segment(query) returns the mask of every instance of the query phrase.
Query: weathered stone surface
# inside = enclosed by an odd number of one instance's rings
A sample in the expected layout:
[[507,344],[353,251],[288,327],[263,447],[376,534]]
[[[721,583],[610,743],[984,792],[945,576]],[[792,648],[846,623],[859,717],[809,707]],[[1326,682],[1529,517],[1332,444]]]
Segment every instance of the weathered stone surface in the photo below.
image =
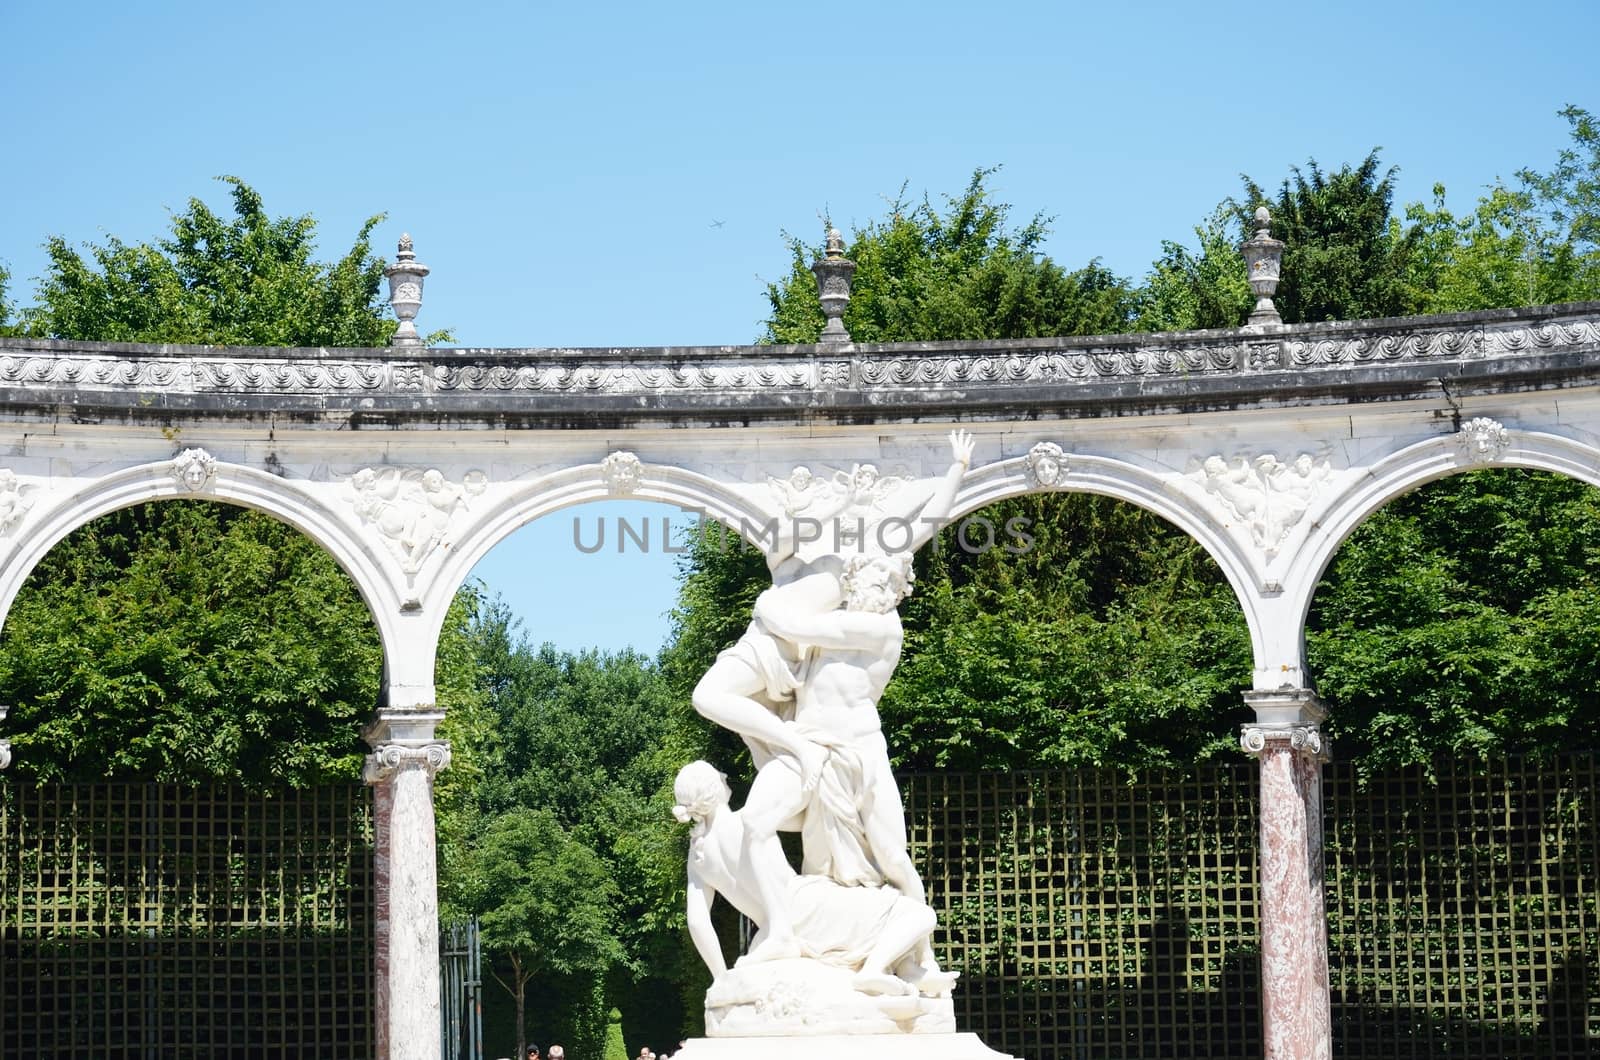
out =
[[706,1035],[714,1038],[855,1035],[953,1034],[956,1028],[952,999],[912,995],[870,996],[854,989],[851,970],[803,959],[731,968],[706,996]]
[[591,427],[670,422],[728,426],[749,422],[887,422],[944,411],[979,418],[1053,418],[1245,408],[1303,402],[1393,400],[1439,394],[1442,381],[1461,396],[1511,388],[1582,385],[1600,379],[1600,302],[1430,317],[1278,327],[1103,337],[835,346],[463,349],[298,350],[0,339],[0,403],[20,416],[44,410],[130,422],[163,422],[173,417],[288,418],[301,425],[388,427],[451,425],[466,428]]
[[674,1055],[674,1060],[859,1060],[1017,1060],[984,1045],[974,1033],[922,1034],[893,1036],[784,1037],[693,1039]]

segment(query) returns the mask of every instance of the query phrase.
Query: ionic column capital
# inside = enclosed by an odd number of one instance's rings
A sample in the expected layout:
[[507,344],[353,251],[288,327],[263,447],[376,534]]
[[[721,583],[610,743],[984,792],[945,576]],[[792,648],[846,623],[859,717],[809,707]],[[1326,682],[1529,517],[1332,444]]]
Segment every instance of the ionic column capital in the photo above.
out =
[[1316,724],[1291,724],[1278,726],[1248,725],[1241,726],[1240,739],[1241,748],[1247,755],[1258,756],[1267,750],[1269,746],[1286,748],[1292,752],[1306,755],[1320,762],[1328,762],[1331,752],[1331,747]]
[[449,767],[451,756],[448,742],[438,741],[416,746],[389,744],[379,746],[366,758],[363,773],[363,781],[370,785],[386,783],[400,772],[413,769],[425,770],[430,780],[442,769]]

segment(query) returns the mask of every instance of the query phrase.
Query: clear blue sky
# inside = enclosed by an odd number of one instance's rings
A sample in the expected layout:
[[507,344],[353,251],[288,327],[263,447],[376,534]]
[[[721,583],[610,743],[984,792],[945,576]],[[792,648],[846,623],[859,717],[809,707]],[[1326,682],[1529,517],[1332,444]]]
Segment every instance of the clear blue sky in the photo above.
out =
[[[1270,186],[1313,155],[1327,167],[1361,159],[1375,145],[1400,171],[1400,200],[1424,199],[1439,181],[1462,210],[1498,175],[1551,164],[1567,133],[1555,112],[1568,102],[1600,110],[1600,74],[1591,57],[1600,19],[1594,0],[1273,5],[1229,3],[1022,3],[692,4],[408,3],[76,3],[0,0],[0,92],[6,148],[0,168],[0,252],[23,302],[42,267],[44,238],[149,240],[192,195],[226,207],[218,173],[251,181],[273,213],[314,214],[329,257],[342,251],[365,216],[386,212],[377,245],[386,256],[405,229],[432,270],[419,326],[452,328],[463,345],[627,345],[748,343],[760,333],[764,282],[787,269],[782,231],[815,239],[824,210],[843,227],[878,216],[904,182],[914,196],[957,192],[976,166],[1004,165],[992,184],[1021,220],[1039,211],[1055,217],[1047,252],[1070,268],[1097,256],[1122,275],[1142,276],[1164,239],[1181,239],[1248,174]],[[529,635],[565,646],[657,647],[671,599],[671,556],[635,568],[570,551],[571,514],[555,517],[542,546],[519,534],[479,571],[524,614]]]

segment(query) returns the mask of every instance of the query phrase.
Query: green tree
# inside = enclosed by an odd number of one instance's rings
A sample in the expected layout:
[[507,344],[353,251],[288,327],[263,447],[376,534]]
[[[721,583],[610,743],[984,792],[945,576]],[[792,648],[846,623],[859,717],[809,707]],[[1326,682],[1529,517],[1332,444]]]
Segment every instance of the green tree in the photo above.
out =
[[62,339],[276,346],[385,346],[397,325],[383,316],[385,304],[380,295],[384,261],[371,253],[369,237],[382,216],[367,219],[348,252],[326,265],[312,260],[316,224],[310,216],[271,218],[258,192],[236,177],[223,177],[231,187],[234,217],[225,221],[197,198],[190,199],[187,210],[172,217],[170,236],[151,243],[128,244],[115,237],[89,248],[89,261],[58,236],[47,241],[48,270],[39,292],[40,304],[27,312],[25,321],[31,332]]
[[9,324],[12,308],[9,300],[8,289],[10,278],[10,273],[7,267],[0,265],[0,337],[5,337],[14,333],[16,329]]
[[[224,507],[163,502],[114,511],[69,535],[33,572],[7,619],[0,645],[0,697],[15,707],[7,729],[16,734],[19,770],[45,777],[119,776],[298,784],[354,775],[359,756],[358,722],[374,705],[381,658],[374,626],[348,578],[318,545],[265,515]],[[38,305],[22,312],[26,331],[66,339],[308,346],[384,344],[396,325],[383,319],[379,287],[384,263],[369,252],[370,219],[342,259],[325,265],[312,260],[314,223],[310,217],[269,218],[257,193],[237,178],[223,178],[231,187],[234,217],[222,220],[197,199],[173,219],[168,238],[129,245],[114,237],[83,255],[52,238]],[[471,774],[469,750],[456,757],[456,768]]]
[[1563,150],[1549,174],[1523,168],[1513,186],[1497,180],[1469,216],[1457,218],[1444,204],[1445,188],[1435,185],[1432,208],[1415,203],[1407,209],[1407,220],[1423,233],[1410,268],[1411,301],[1419,312],[1451,312],[1600,299],[1600,140],[1593,118],[1585,111],[1571,106],[1561,113],[1572,127],[1573,145]]
[[1263,202],[1272,209],[1274,236],[1284,241],[1283,277],[1274,300],[1286,323],[1383,317],[1404,314],[1409,308],[1407,280],[1409,262],[1423,234],[1416,228],[1390,225],[1395,168],[1381,172],[1377,149],[1359,164],[1325,173],[1314,159],[1304,169],[1293,167],[1274,198],[1248,176],[1244,178],[1245,200],[1236,206],[1243,222]]
[[[596,981],[624,956],[615,935],[614,885],[605,863],[589,848],[562,828],[551,811],[516,807],[488,821],[466,866],[472,903],[480,918],[483,945],[492,956],[491,973],[516,1001],[517,1056],[526,1055],[526,989],[529,982],[539,976]],[[598,1035],[579,1027],[569,1028],[568,1041],[604,1043],[606,1007],[601,1008]]]
[[1132,504],[1098,496],[1053,494],[1024,496],[979,510],[965,535],[958,523],[918,557],[916,590],[900,609],[908,631],[905,656],[880,705],[886,734],[901,764],[916,769],[1002,770],[1054,766],[1184,764],[1237,748],[1232,737],[1250,669],[1249,634],[1233,591],[1204,549],[1187,534]]
[[13,707],[7,726],[18,752],[15,769],[41,779],[91,780],[105,775],[197,783],[223,779],[253,784],[307,784],[335,777],[353,779],[360,768],[359,720],[371,711],[383,660],[374,623],[348,576],[321,550],[288,525],[227,505],[187,502],[141,505],[94,521],[76,530],[43,558],[17,597],[0,638],[0,697]]
[[[638,990],[643,977],[677,982],[692,973],[693,959],[683,940],[683,835],[671,818],[666,790],[680,760],[664,749],[671,709],[669,689],[657,665],[637,653],[559,652],[548,645],[535,648],[519,636],[506,606],[495,600],[478,608],[470,633],[478,680],[492,726],[483,779],[474,786],[463,827],[446,830],[441,816],[441,856],[445,865],[468,864],[486,822],[520,809],[547,812],[564,832],[599,858],[613,884],[607,899],[619,948],[596,986],[568,975],[538,974],[529,981],[529,992],[569,1012],[569,1034],[604,1035],[604,1016],[617,1004],[636,1020]],[[453,912],[473,912],[468,876],[452,871],[443,878],[445,904]],[[668,1011],[662,1032],[678,1034],[680,1022]]]
[[1430,761],[1442,754],[1474,757],[1600,746],[1600,706],[1596,700],[1596,659],[1600,657],[1600,492],[1576,480],[1541,472],[1499,469],[1458,475],[1397,499],[1363,523],[1339,551],[1314,599],[1308,625],[1310,661],[1317,686],[1330,703],[1330,725],[1345,746],[1340,754],[1360,760],[1365,768]]
[[1162,256],[1155,262],[1143,288],[1136,328],[1141,331],[1164,331],[1239,327],[1254,304],[1245,265],[1237,245],[1237,217],[1226,202],[1194,230],[1198,245],[1198,253],[1179,243],[1162,241]]
[[[984,181],[995,171],[979,169],[961,195],[949,198],[943,212],[925,197],[919,205],[907,202],[903,187],[884,221],[872,221],[854,233],[846,253],[857,265],[844,323],[856,342],[999,338],[1114,333],[1128,329],[1137,303],[1129,285],[1095,261],[1069,273],[1040,252],[1049,220],[1039,215],[1015,230],[1007,225],[1009,207],[993,200]],[[788,277],[767,287],[771,311],[765,327],[765,342],[815,343],[824,324],[810,267],[821,249],[790,238],[791,268]]]

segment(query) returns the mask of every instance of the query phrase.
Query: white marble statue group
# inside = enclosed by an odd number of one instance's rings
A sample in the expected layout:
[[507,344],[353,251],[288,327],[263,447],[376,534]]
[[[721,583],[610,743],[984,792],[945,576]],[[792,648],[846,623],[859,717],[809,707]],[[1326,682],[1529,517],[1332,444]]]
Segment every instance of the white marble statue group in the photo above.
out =
[[[699,713],[745,738],[758,771],[748,797],[736,811],[723,775],[703,760],[683,767],[676,780],[674,815],[690,825],[687,921],[693,942],[716,979],[706,999],[707,1034],[729,1036],[954,1031],[951,992],[956,975],[939,969],[929,942],[937,921],[907,849],[907,828],[876,706],[901,656],[903,633],[896,607],[913,588],[912,554],[946,522],[974,448],[969,433],[951,433],[953,462],[940,479],[887,478],[869,464],[825,478],[801,468],[772,486],[790,522],[767,552],[774,585],[759,596],[749,628],[703,677],[692,698]],[[759,927],[747,954],[728,970],[712,922],[710,908],[719,894]],[[791,868],[778,833],[799,832],[803,854],[800,872]],[[795,533],[801,513],[808,527],[831,525],[831,533]]]

